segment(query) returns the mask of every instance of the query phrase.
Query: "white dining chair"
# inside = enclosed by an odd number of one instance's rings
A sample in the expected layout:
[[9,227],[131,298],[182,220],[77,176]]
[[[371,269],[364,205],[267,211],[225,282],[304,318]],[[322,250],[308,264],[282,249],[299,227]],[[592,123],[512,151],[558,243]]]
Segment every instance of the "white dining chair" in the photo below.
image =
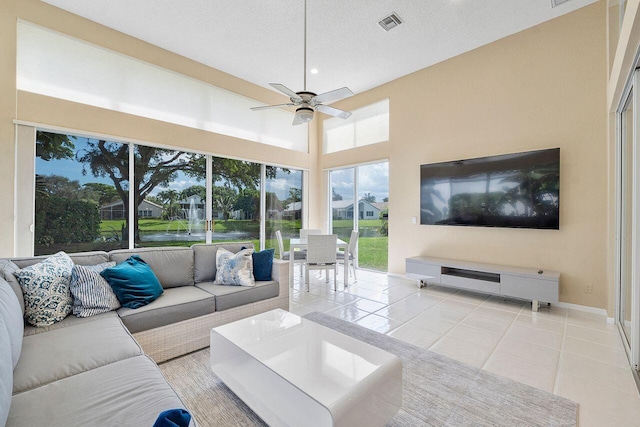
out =
[[[355,256],[357,247],[358,235],[359,235],[358,231],[352,230],[351,233],[348,246],[345,251],[337,251],[336,256],[338,264],[342,264],[344,268],[348,269],[350,265],[351,266],[354,278],[354,281],[357,281],[356,269],[355,264]],[[349,287],[349,282],[345,283],[345,287]]]
[[291,262],[300,264],[300,278],[303,274],[303,267],[306,260],[306,252],[302,251],[293,251],[293,260],[291,260],[291,251],[284,251],[284,247],[282,235],[280,229],[275,232],[276,235],[280,257],[280,259],[284,260],[288,260]]
[[309,291],[309,270],[324,270],[326,273],[326,281],[328,284],[329,278],[328,271],[333,269],[334,275],[334,290],[336,290],[337,277],[336,258],[337,235],[310,235],[306,238],[308,239],[307,253],[305,267],[305,276],[306,290]]
[[309,235],[319,235],[323,232],[319,229],[300,229],[300,239],[307,239]]

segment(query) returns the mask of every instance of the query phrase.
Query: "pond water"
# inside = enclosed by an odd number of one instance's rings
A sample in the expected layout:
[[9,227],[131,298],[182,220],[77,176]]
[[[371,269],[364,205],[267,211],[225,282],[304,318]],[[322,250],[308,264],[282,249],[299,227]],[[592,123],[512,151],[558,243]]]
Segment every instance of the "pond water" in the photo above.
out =
[[[188,241],[201,242],[205,241],[206,236],[205,232],[200,231],[191,233],[185,232],[140,232],[141,241],[152,242],[181,241]],[[253,236],[250,232],[232,231],[231,232],[221,233],[213,233],[212,238],[213,241],[249,240],[258,239],[258,235]]]

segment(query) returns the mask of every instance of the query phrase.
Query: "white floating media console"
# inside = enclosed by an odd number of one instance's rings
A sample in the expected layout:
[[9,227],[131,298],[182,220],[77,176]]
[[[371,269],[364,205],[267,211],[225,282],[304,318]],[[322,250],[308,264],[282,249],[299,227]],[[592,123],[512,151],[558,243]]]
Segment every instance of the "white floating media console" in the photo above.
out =
[[539,302],[554,303],[559,303],[559,286],[560,272],[553,271],[479,263],[430,257],[420,256],[406,259],[406,275],[411,278],[417,279],[420,287],[426,282],[490,294],[532,300],[532,311],[538,311]]

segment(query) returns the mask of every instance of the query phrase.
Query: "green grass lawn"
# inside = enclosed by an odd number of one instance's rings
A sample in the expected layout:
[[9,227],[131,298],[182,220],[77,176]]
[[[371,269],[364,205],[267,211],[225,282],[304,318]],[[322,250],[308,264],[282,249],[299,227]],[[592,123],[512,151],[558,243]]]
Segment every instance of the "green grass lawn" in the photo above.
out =
[[359,267],[383,271],[387,271],[388,267],[388,237],[384,236],[385,237],[364,237],[358,239],[358,259]]

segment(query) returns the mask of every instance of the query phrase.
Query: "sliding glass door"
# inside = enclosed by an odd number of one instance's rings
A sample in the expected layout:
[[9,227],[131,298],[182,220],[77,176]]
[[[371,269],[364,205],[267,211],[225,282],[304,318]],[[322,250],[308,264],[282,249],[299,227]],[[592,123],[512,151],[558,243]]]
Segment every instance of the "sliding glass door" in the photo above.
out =
[[378,163],[361,165],[348,168],[329,171],[329,186],[331,205],[331,224],[330,229],[342,240],[349,241],[352,229],[359,232],[356,258],[356,266],[363,268],[382,271],[387,271],[388,265],[388,207],[389,203],[388,190],[388,161]]
[[618,235],[616,289],[616,320],[633,368],[637,374],[640,360],[640,276],[638,272],[640,267],[640,172],[638,168],[640,164],[640,153],[637,130],[639,107],[638,87],[639,73],[635,71],[626,95],[617,114],[618,133],[617,142],[617,231]]

